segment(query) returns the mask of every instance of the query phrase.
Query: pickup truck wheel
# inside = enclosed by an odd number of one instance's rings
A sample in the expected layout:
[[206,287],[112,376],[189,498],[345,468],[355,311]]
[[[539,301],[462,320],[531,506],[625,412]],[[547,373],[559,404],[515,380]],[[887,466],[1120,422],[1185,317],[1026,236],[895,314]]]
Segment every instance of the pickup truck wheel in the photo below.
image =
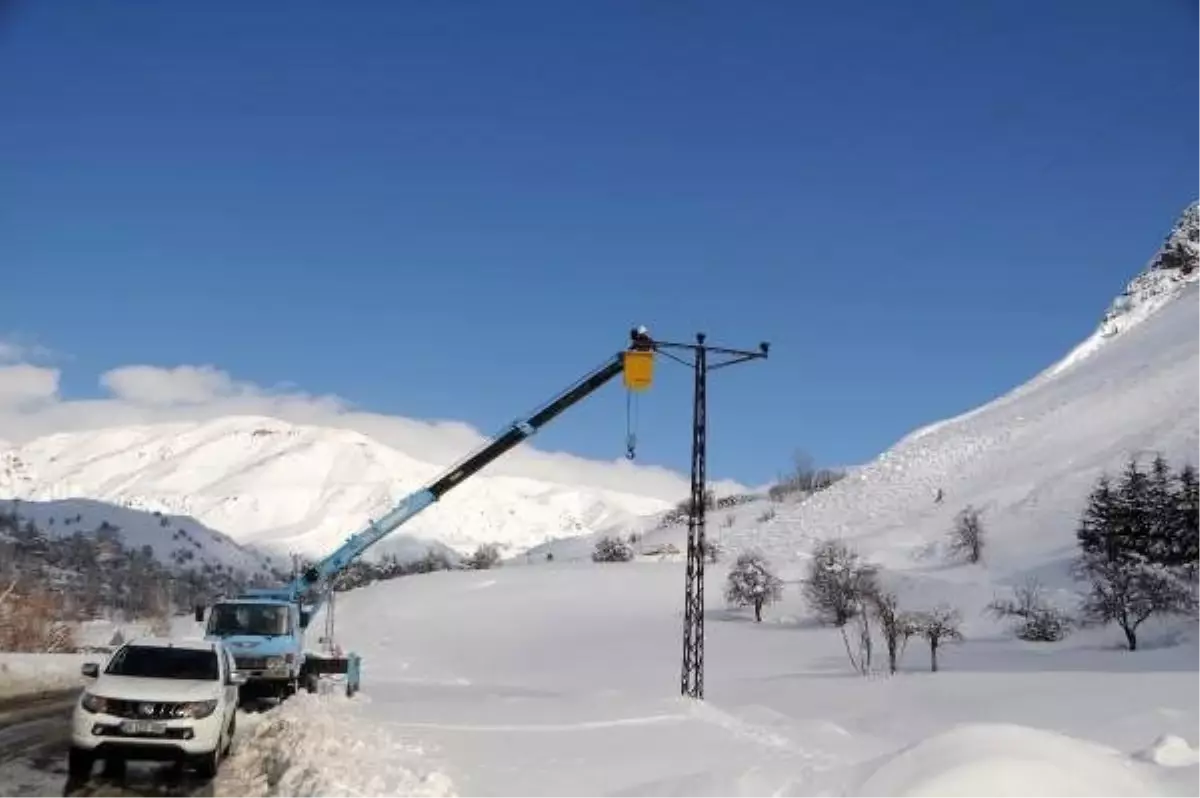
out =
[[221,746],[219,745],[214,750],[205,754],[196,755],[192,761],[193,766],[199,776],[203,778],[211,778],[215,777],[218,771],[221,758]]
[[89,751],[75,747],[69,749],[68,758],[68,768],[69,776],[73,779],[80,779],[85,780],[90,777],[94,762],[94,755]]
[[236,713],[231,717],[226,739],[224,745],[221,750],[222,756],[228,756],[231,751],[234,737],[236,730]]

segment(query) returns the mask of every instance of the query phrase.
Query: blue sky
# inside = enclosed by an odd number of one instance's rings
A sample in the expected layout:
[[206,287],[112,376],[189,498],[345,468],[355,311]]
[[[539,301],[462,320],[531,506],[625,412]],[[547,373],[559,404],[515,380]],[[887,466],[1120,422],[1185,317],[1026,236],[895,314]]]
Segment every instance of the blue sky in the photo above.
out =
[[[1092,331],[1107,303],[1145,262],[1196,189],[1196,5],[1180,2],[602,2],[93,3],[59,0],[10,5],[0,28],[0,93],[6,100],[0,142],[5,174],[0,233],[4,270],[1,331],[35,339],[59,354],[65,397],[100,395],[99,374],[122,365],[212,364],[239,379],[338,395],[372,412],[466,421],[488,432],[545,399],[622,345],[632,323],[679,340],[704,329],[713,343],[744,347],[771,340],[772,359],[716,373],[710,384],[710,474],[756,483],[774,477],[799,446],[825,464],[866,461],[913,428],[990,400],[1050,364]],[[691,411],[689,374],[665,363],[659,385],[640,401],[641,460],[687,469]],[[595,458],[622,456],[625,397],[616,385],[553,423],[538,444]]]

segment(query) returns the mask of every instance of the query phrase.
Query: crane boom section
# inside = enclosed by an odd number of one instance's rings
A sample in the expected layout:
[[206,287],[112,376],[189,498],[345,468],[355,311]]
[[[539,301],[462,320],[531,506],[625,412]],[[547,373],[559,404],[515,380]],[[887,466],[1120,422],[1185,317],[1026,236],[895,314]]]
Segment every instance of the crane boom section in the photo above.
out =
[[441,477],[428,487],[437,499],[517,445],[564,411],[598,389],[620,373],[624,367],[624,353],[623,351],[534,412],[527,419],[519,420],[490,442],[452,467]]
[[[554,418],[601,387],[624,370],[626,351],[622,351],[527,417],[516,421],[482,447],[453,466],[428,485],[406,496],[387,513],[348,538],[343,545],[318,563],[298,575],[289,586],[290,593],[298,599],[315,586],[330,580],[369,548],[420,512],[436,502],[445,494],[532,435]],[[317,604],[309,609],[313,614],[324,598],[318,596]]]

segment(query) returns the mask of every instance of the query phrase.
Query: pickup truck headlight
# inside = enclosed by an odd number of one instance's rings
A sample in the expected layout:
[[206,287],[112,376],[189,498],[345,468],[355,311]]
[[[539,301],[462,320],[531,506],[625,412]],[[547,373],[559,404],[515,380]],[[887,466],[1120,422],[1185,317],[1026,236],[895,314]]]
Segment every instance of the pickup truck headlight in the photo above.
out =
[[97,714],[106,713],[108,708],[108,699],[84,691],[81,701],[82,707],[88,712]]
[[209,701],[192,702],[180,704],[178,708],[178,716],[186,718],[202,719],[209,716],[215,711],[218,702],[215,700],[208,700]]
[[286,668],[286,664],[283,658],[279,657],[271,657],[267,659],[266,666],[267,670],[276,671],[283,670]]

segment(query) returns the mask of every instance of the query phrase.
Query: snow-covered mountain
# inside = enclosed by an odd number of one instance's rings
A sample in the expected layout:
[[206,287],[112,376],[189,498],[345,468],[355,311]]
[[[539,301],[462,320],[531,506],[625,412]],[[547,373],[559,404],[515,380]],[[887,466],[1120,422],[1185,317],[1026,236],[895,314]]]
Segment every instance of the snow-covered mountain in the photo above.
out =
[[[0,496],[42,501],[82,497],[136,509],[186,515],[243,543],[283,553],[294,551],[320,557],[405,495],[443,471],[442,467],[419,461],[355,431],[287,423],[273,418],[238,416],[209,421],[124,427],[50,435],[0,453]],[[438,541],[466,554],[482,542],[496,542],[508,553],[554,538],[584,534],[664,509],[668,501],[584,486],[575,487],[484,473],[461,485],[447,498],[409,522],[400,534],[378,546],[379,553],[413,549],[413,538]]]

